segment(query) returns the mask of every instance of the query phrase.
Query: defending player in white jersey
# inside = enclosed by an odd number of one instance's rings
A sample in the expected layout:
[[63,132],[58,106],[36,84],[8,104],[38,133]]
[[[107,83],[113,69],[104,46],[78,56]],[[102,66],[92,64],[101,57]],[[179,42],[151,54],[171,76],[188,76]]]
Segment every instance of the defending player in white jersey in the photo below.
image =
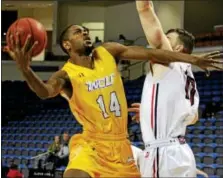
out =
[[[137,167],[140,168],[140,161],[141,161],[143,156],[142,153],[143,155],[143,150],[142,150],[139,148],[133,145],[131,145],[132,150],[134,159]],[[198,175],[202,175],[206,178],[208,178],[208,175],[204,172],[198,169],[196,169],[196,174]],[[137,111],[136,115],[138,113]]]
[[[143,177],[196,177],[196,165],[194,156],[192,150],[186,143],[184,137],[187,125],[193,122],[198,116],[199,96],[197,90],[196,85],[190,64],[184,63],[171,63],[167,65],[156,64],[150,64],[151,71],[147,74],[144,85],[141,102],[140,111],[140,121],[143,139],[145,145],[144,160],[140,167],[140,171]],[[147,39],[151,47],[154,48],[162,49],[191,54],[194,46],[194,39],[193,35],[182,29],[171,29],[165,35],[159,20],[154,11],[152,2],[147,0],[148,1],[136,1],[137,8],[142,26],[144,30]]]

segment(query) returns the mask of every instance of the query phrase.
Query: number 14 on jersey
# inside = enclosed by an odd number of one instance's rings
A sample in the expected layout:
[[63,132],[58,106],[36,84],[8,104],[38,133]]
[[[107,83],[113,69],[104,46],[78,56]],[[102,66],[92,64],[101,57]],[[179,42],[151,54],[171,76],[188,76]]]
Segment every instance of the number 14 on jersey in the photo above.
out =
[[[111,92],[110,95],[110,103],[107,104],[109,104],[109,108],[110,112],[113,112],[116,117],[121,117],[121,110],[119,102],[117,96],[116,92]],[[105,119],[109,118],[109,115],[107,111],[106,110],[106,106],[104,101],[104,97],[101,95],[99,95],[99,96],[96,101],[97,101],[98,104],[102,112],[103,116]]]

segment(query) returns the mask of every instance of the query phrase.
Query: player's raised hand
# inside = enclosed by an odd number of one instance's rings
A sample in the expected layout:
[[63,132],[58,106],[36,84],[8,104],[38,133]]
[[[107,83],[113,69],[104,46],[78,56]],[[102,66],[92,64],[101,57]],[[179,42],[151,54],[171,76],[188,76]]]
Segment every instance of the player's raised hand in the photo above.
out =
[[212,52],[206,53],[198,55],[196,55],[194,56],[207,58],[212,58],[221,56],[221,52],[219,51],[214,51]]
[[142,12],[150,8],[153,8],[153,4],[152,1],[148,0],[136,0],[136,7],[138,12]]
[[219,51],[215,51],[213,52],[207,53],[199,55],[196,55],[197,59],[198,59],[195,65],[199,66],[202,69],[206,71],[207,75],[209,75],[209,73],[208,68],[212,68],[217,70],[221,70],[222,72],[223,68],[223,60],[220,58],[223,58],[223,53],[222,53]]
[[37,41],[33,43],[32,47],[30,44],[31,36],[32,35],[28,35],[26,40],[24,46],[20,46],[21,42],[19,33],[16,33],[16,37],[14,38],[12,34],[10,37],[10,42],[12,47],[11,48],[13,49],[9,49],[9,47],[6,47],[5,50],[10,56],[13,60],[15,60],[19,69],[25,71],[29,69],[30,63],[32,56],[32,52],[33,48],[39,43]]
[[140,103],[133,103],[132,105],[131,103],[131,108],[128,108],[128,112],[134,112],[135,114],[132,118],[132,120],[135,120],[138,124],[140,120]]

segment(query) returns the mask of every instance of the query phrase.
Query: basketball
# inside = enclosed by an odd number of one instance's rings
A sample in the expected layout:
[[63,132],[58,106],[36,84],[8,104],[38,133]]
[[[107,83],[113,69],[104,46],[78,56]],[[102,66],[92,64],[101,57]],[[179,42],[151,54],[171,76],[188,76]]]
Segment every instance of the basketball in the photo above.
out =
[[11,51],[13,47],[10,40],[10,36],[13,35],[13,38],[15,42],[16,36],[17,31],[19,34],[20,41],[20,45],[23,46],[24,45],[28,35],[29,35],[30,33],[31,37],[29,45],[29,48],[33,45],[35,41],[38,41],[38,45],[36,45],[33,49],[32,53],[32,57],[39,55],[46,47],[47,43],[47,35],[46,31],[44,27],[41,23],[34,19],[30,18],[21,18],[14,22],[9,28],[6,35],[6,41],[8,46]]

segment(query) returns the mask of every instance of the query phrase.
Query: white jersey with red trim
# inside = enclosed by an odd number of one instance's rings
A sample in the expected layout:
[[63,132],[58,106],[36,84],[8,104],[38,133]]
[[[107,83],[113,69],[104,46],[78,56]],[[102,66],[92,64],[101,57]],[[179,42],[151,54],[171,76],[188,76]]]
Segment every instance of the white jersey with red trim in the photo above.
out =
[[176,138],[179,136],[184,136],[187,125],[193,121],[197,113],[199,102],[199,96],[197,91],[195,82],[190,64],[180,63],[172,63],[160,79],[155,81],[150,72],[148,73],[145,80],[144,85],[140,110],[140,121],[142,134],[145,147],[144,155],[140,164],[141,177],[196,177],[196,162],[191,148],[185,143],[185,139],[182,137]]
[[140,121],[143,139],[144,143],[157,139],[176,137],[180,135],[184,136],[186,129],[188,123],[192,122],[198,110],[199,101],[199,97],[194,78],[190,64],[182,63],[176,62],[178,63],[171,63],[169,68],[166,73],[164,73],[160,80],[154,81],[151,72],[147,74],[144,84],[141,102],[140,111]]

